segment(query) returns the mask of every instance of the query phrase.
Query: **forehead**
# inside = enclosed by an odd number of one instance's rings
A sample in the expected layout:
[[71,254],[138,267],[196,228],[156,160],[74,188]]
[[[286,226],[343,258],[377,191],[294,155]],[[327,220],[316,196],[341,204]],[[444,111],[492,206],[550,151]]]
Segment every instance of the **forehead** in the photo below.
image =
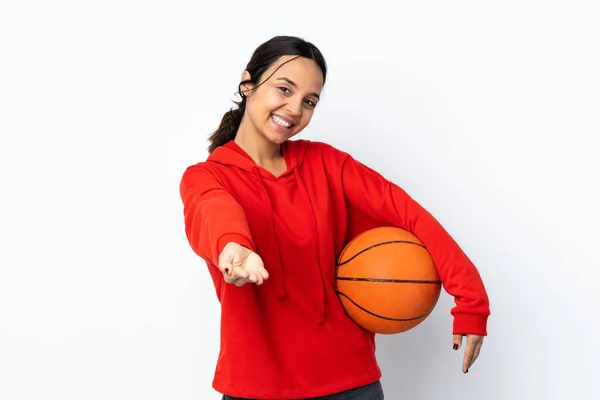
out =
[[265,73],[266,77],[272,75],[269,80],[276,80],[279,78],[285,77],[295,82],[300,90],[310,92],[320,93],[323,85],[323,77],[322,72],[316,62],[308,58],[292,56],[281,56]]

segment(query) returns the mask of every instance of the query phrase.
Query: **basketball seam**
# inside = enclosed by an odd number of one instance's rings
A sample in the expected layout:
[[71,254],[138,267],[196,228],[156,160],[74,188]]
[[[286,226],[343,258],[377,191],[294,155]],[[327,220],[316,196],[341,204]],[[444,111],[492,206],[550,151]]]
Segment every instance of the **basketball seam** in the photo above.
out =
[[[340,263],[338,262],[337,266],[339,267],[350,262],[351,261],[367,251],[376,247],[391,244],[410,244],[418,246],[423,248],[426,249],[424,245],[410,241],[404,240],[395,240],[393,241],[389,241],[375,244],[368,247],[362,250],[351,257],[345,261]],[[341,258],[344,254],[345,252],[339,257]]]
[[383,283],[401,283],[422,284],[441,284],[441,280],[419,280],[397,279],[371,278],[350,277],[336,277],[336,280],[351,281],[361,281]]
[[409,318],[403,318],[405,319],[397,318],[387,317],[380,315],[368,310],[357,303],[351,298],[343,292],[337,291],[337,294],[344,297],[348,300],[354,305],[363,311],[371,315],[381,319],[399,322],[405,322],[412,321],[427,317],[433,310],[431,310],[421,316]]

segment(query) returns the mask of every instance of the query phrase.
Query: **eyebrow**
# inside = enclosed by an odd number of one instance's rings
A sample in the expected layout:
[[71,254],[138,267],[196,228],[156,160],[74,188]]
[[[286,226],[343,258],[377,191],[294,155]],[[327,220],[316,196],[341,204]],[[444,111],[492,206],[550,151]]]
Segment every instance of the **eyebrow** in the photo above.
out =
[[[298,87],[295,82],[286,77],[279,77],[281,78],[277,78],[277,80],[282,80],[286,82],[292,86],[296,88]],[[309,95],[315,96],[318,99],[320,99],[320,95],[315,92],[314,92]]]

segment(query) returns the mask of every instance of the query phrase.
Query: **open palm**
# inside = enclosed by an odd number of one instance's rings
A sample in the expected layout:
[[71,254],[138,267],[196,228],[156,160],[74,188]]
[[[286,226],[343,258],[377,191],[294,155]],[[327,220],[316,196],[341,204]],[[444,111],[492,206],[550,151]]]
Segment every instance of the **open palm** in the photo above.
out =
[[219,268],[223,274],[226,282],[241,286],[249,282],[255,283],[260,286],[269,278],[269,274],[264,267],[264,263],[258,254],[247,248],[236,243],[230,242],[224,248],[219,257]]

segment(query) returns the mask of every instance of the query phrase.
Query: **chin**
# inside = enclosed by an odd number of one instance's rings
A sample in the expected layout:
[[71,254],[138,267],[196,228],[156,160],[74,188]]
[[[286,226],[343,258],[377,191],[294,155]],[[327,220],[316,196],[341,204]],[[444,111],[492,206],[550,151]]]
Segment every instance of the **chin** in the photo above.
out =
[[290,135],[292,136],[273,136],[267,137],[268,140],[273,143],[278,145],[283,143],[295,135]]
[[265,136],[269,141],[275,144],[279,145],[292,138],[297,135],[300,131],[296,132],[292,132],[291,134],[284,135],[274,132],[268,132]]

